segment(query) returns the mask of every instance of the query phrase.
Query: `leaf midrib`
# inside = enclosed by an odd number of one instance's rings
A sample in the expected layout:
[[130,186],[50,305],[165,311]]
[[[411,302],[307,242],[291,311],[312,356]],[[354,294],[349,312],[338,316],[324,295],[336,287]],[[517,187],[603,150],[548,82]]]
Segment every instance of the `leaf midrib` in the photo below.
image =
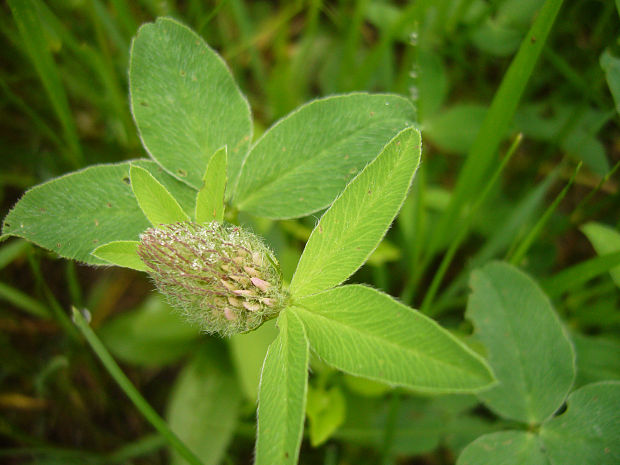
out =
[[[319,159],[328,151],[336,145],[343,143],[357,135],[380,123],[388,123],[402,121],[402,119],[392,118],[388,118],[378,121],[369,121],[369,124],[354,130],[343,137],[336,139],[322,150],[316,152],[315,156],[311,156],[306,158],[297,158],[299,162],[278,173],[258,187],[254,188],[251,193],[236,205],[240,208],[252,203],[251,200],[260,194],[270,186],[287,178],[293,176],[294,172],[313,161]],[[247,160],[252,155],[253,151],[258,145],[260,141],[250,150]],[[361,168],[358,173],[365,169]],[[243,167],[247,166],[244,162]],[[381,152],[374,157],[376,158]]]
[[334,319],[331,319],[321,313],[315,312],[296,303],[295,308],[306,312],[317,317],[334,323],[340,326],[351,329],[368,338],[380,341],[385,345],[416,354],[420,358],[424,358],[433,361],[442,366],[453,367],[456,371],[467,374],[471,377],[473,376],[477,379],[485,379],[479,376],[472,375],[472,372],[467,371],[458,365],[454,365],[436,358],[424,353],[411,348],[402,346],[389,340],[383,339],[380,337],[371,333],[366,332],[355,326],[349,326]]

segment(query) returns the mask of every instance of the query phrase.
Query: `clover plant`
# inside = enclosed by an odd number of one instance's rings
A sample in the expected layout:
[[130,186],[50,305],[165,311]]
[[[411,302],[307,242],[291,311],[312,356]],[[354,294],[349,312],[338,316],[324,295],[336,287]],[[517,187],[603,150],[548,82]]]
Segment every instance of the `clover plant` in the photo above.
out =
[[[256,451],[256,464],[296,463],[303,429],[310,350],[330,365],[348,373],[425,392],[472,392],[488,387],[495,379],[482,357],[430,319],[381,292],[363,285],[341,285],[366,261],[382,239],[404,201],[420,161],[421,137],[415,126],[414,110],[410,101],[397,95],[356,93],[329,97],[305,104],[270,128],[254,143],[249,105],[222,59],[194,32],[173,19],[163,18],[141,27],[132,44],[129,75],[132,111],[145,149],[152,158],[95,166],[49,181],[28,191],[4,220],[3,235],[23,237],[66,258],[93,265],[116,265],[148,272],[156,285],[174,307],[203,330],[225,336],[253,330],[267,319],[276,318],[279,334],[268,349],[260,381]],[[240,226],[232,224],[238,211],[273,219],[298,218],[327,208],[311,234],[290,285],[283,282],[277,258],[260,237]]]
[[[20,236],[65,258],[96,266],[116,265],[147,273],[174,309],[206,333],[228,336],[251,332],[269,319],[276,319],[278,334],[266,352],[259,386],[255,464],[297,464],[308,400],[319,394],[308,389],[310,351],[327,364],[345,373],[427,394],[474,393],[491,410],[516,425],[514,429],[482,436],[464,449],[458,464],[525,463],[585,463],[607,463],[619,454],[607,437],[616,416],[618,383],[590,384],[569,395],[575,376],[575,354],[569,338],[542,290],[526,275],[506,263],[491,263],[473,273],[468,312],[489,362],[432,319],[369,286],[343,283],[367,261],[383,238],[405,200],[419,164],[422,145],[411,101],[398,95],[358,93],[332,96],[309,102],[274,124],[255,141],[249,105],[223,60],[196,34],[175,20],[164,17],[141,27],[132,44],[129,73],[131,110],[149,159],[93,166],[31,188],[5,218],[2,237]],[[277,256],[263,239],[239,221],[239,213],[276,220],[305,217],[322,211],[289,283],[283,278]],[[592,402],[602,413],[594,420],[586,418]],[[308,412],[312,428],[317,424],[316,404]],[[588,434],[588,447],[579,447],[579,434]],[[148,411],[148,417],[157,428],[162,425]],[[201,368],[195,366],[189,376],[199,376]],[[556,413],[567,400],[568,412]],[[184,450],[173,436],[171,444]],[[95,336],[85,330],[89,342]]]

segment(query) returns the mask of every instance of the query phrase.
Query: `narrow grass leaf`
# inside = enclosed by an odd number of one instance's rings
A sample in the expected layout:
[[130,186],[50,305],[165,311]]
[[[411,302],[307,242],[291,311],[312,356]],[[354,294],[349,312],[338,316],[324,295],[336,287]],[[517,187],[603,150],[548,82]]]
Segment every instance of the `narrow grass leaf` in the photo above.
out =
[[483,359],[431,319],[374,289],[359,285],[348,285],[335,288],[322,293],[295,300],[293,309],[303,322],[312,348],[320,358],[329,364],[347,373],[417,390],[432,392],[471,392],[487,387],[495,380]]
[[[115,164],[97,165],[60,177],[34,187],[26,192],[5,218],[2,231],[4,236],[18,236],[56,253],[63,257],[95,265],[110,265],[90,253],[97,247],[115,241],[137,241],[141,233],[151,225],[143,214],[130,187],[129,162]],[[195,202],[195,191],[164,172],[152,161],[144,160],[130,163],[147,169],[170,192],[186,206]]]
[[49,319],[52,315],[50,309],[44,304],[21,291],[7,284],[0,282],[0,300],[8,302],[20,309],[38,318]]
[[189,218],[177,201],[167,190],[164,186],[160,183],[145,169],[132,165],[130,169],[130,175],[131,187],[139,205],[144,214],[153,225],[176,223],[182,221],[188,221]]
[[80,311],[75,308],[72,308],[73,321],[108,372],[131,401],[137,409],[145,418],[166,440],[173,449],[178,453],[191,465],[203,465],[201,461],[172,430],[140,393],[126,376],[89,325],[87,321]]
[[303,325],[294,313],[289,310],[283,310],[278,320],[280,332],[276,339],[270,346],[264,363],[259,390],[258,420],[255,465],[297,464],[303,429],[308,374],[309,348]]
[[143,25],[139,30],[132,44],[129,72],[132,111],[143,143],[151,156],[173,175],[197,189],[201,186],[208,160],[218,148],[228,146],[228,167],[229,191],[235,184],[241,165],[250,143],[252,128],[249,104],[240,91],[225,63],[197,34],[172,18],[159,18],[156,22]]
[[532,424],[542,422],[560,407],[573,383],[575,375],[575,355],[568,337],[548,298],[530,277],[513,266],[500,262],[493,262],[471,273],[471,286],[473,290],[468,302],[467,316],[473,323],[476,330],[475,334],[487,349],[489,362],[499,382],[497,386],[479,394],[479,398],[491,409],[503,417]]
[[[197,350],[195,354],[179,375],[171,391],[166,415],[171,428],[200,459],[204,465],[217,465],[221,463],[229,443],[233,439],[241,403],[241,394],[236,380],[231,371],[224,348],[213,340],[202,339],[203,344]],[[171,465],[186,465],[185,459],[172,449]]]
[[141,271],[148,271],[148,269],[137,254],[137,248],[139,244],[139,241],[115,241],[96,248],[92,253],[96,257],[115,265]]
[[457,465],[549,465],[549,462],[541,449],[540,440],[537,435],[529,432],[519,431],[503,431],[485,435],[480,437],[466,447],[457,460]]
[[227,149],[224,147],[215,152],[211,157],[208,163],[203,179],[203,184],[197,195],[196,202],[195,214],[197,222],[202,223],[213,221],[223,222],[224,213],[224,199],[227,180],[226,172],[227,162]]
[[[603,256],[616,252],[620,252],[620,232],[612,227],[599,223],[591,222],[582,226],[580,229],[587,237],[596,251],[598,255]],[[620,286],[620,266],[616,266],[609,271],[616,285]]]
[[79,166],[83,160],[77,132],[64,87],[60,78],[60,74],[51,54],[44,33],[44,28],[38,13],[38,2],[34,0],[10,0],[9,5],[17,25],[21,41],[34,66],[63,129],[63,135],[69,149],[65,152],[69,162],[75,167]]
[[462,209],[478,191],[493,162],[496,152],[512,121],[519,102],[546,41],[559,10],[563,2],[562,0],[550,0],[545,2],[536,14],[533,24],[521,43],[519,50],[510,65],[495,95],[479,132],[467,156],[465,164],[459,175],[449,208],[442,217],[434,235],[429,254],[434,254],[438,245],[443,243],[445,237],[451,234],[454,222]]
[[373,95],[362,93],[356,93],[319,99],[304,105],[279,121],[266,132],[254,146],[244,162],[234,203],[239,209],[256,215],[279,219],[305,216],[328,206],[349,181],[369,162],[375,158],[385,144],[404,128],[412,124],[415,113],[410,100],[394,95]]
[[567,409],[563,414],[548,421],[541,427],[540,436],[551,465],[580,465],[584,464],[613,465],[620,463],[620,382],[614,381],[608,381],[587,385],[572,393],[567,399]]
[[585,261],[564,269],[546,280],[542,282],[542,286],[550,297],[555,297],[559,296],[565,292],[576,289],[582,284],[606,272],[612,272],[616,269],[620,271],[620,248],[618,251],[602,255]]
[[374,161],[365,168],[346,188],[320,220],[310,236],[291,283],[290,289],[293,296],[302,296],[312,294],[340,284],[358,269],[368,258],[380,242],[403,203],[406,197],[420,159],[421,141],[419,132],[413,128],[407,128],[402,131],[389,142]]

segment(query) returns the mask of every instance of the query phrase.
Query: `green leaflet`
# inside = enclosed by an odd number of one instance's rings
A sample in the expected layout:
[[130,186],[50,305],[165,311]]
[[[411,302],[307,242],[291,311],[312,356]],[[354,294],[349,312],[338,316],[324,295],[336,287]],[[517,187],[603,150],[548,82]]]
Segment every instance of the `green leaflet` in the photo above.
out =
[[[240,407],[241,395],[235,378],[231,373],[231,368],[227,360],[227,354],[223,347],[214,340],[203,339],[203,344],[180,374],[174,386],[169,400],[167,416],[171,428],[179,437],[201,460],[204,465],[220,465],[229,442],[233,439]],[[172,465],[185,465],[186,461],[177,453],[172,451]]]
[[421,141],[419,132],[413,128],[407,128],[402,131],[389,142],[374,161],[370,164],[351,182],[323,216],[311,234],[292,280],[290,288],[292,296],[305,296],[324,290],[342,283],[364,263],[382,239],[405,199],[420,159]]
[[584,464],[613,465],[620,463],[620,382],[614,381],[607,381],[588,385],[572,393],[568,398],[566,412],[545,423],[541,428],[540,435],[550,461],[551,465],[580,465]]
[[130,174],[131,186],[140,207],[144,214],[154,227],[160,224],[168,224],[183,221],[188,221],[189,217],[182,209],[175,198],[146,170],[137,166],[132,165],[130,169]]
[[141,271],[148,271],[148,269],[137,254],[137,248],[141,242],[137,241],[115,241],[99,247],[92,252],[92,255],[115,265]]
[[277,219],[306,216],[329,205],[351,178],[376,156],[384,145],[400,131],[412,123],[414,116],[414,109],[409,100],[395,95],[372,95],[364,93],[356,93],[319,99],[302,106],[272,126],[256,143],[244,162],[234,202],[239,209],[256,215]]
[[[115,164],[97,165],[60,177],[34,187],[25,193],[4,220],[3,235],[21,237],[49,250],[57,252],[60,256],[95,265],[109,265],[109,263],[90,254],[96,247],[115,241],[135,241],[150,225],[140,209],[130,186],[129,172],[130,162]],[[195,200],[195,191],[164,172],[153,161],[139,160],[130,163],[148,170],[185,208]]]
[[468,392],[487,387],[493,382],[493,376],[484,361],[466,346],[431,319],[374,289],[359,285],[347,285],[295,300],[293,309],[303,322],[312,348],[322,360],[344,372],[388,383],[428,392]]
[[503,431],[485,435],[480,437],[466,447],[459,457],[456,465],[549,465],[549,462],[542,451],[540,441],[537,435],[528,432],[518,431]]
[[339,386],[334,386],[329,389],[308,387],[306,413],[309,420],[309,429],[310,441],[313,447],[317,447],[329,439],[344,421],[346,414],[346,399]]
[[575,357],[572,345],[548,298],[531,278],[516,268],[505,263],[493,262],[472,273],[471,284],[473,291],[468,301],[467,315],[476,328],[475,334],[486,347],[490,364],[499,382],[497,386],[479,394],[480,399],[490,408],[503,417],[533,424],[542,422],[560,407],[573,383],[575,375]]
[[[590,222],[581,227],[582,232],[586,235],[596,251],[598,255],[605,255],[620,251],[620,232],[609,226],[600,223]],[[620,266],[616,266],[609,271],[616,285],[620,286]]]
[[156,22],[143,25],[139,30],[132,44],[129,73],[132,111],[143,143],[150,155],[170,173],[197,189],[201,186],[203,177],[209,158],[219,147],[228,146],[228,177],[230,181],[229,190],[233,188],[237,179],[243,158],[248,150],[252,131],[250,110],[247,100],[240,91],[225,63],[195,32],[171,18],[159,18]]
[[99,328],[98,333],[103,343],[114,356],[126,363],[149,367],[160,367],[177,361],[184,356],[194,350],[203,338],[197,328],[191,326],[176,312],[167,304],[163,295],[158,293],[153,293],[137,307],[105,321],[104,325]]
[[205,223],[213,221],[223,222],[224,213],[224,198],[227,180],[226,174],[227,162],[227,151],[225,146],[215,152],[211,157],[207,166],[203,179],[203,184],[197,195],[196,200],[195,215],[197,223]]
[[296,464],[302,436],[307,387],[309,352],[308,344],[303,326],[295,314],[286,309],[279,315],[278,322],[280,332],[275,341],[270,345],[263,367],[259,392],[258,421],[255,465]]

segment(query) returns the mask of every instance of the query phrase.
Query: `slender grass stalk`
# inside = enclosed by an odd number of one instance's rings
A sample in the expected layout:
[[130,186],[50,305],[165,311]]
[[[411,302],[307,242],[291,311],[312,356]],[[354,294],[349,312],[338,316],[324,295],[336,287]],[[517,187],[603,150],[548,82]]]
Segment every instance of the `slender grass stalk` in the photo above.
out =
[[519,102],[543,48],[563,1],[564,0],[548,0],[541,7],[532,26],[524,38],[518,51],[503,79],[494,97],[481,128],[467,156],[464,167],[460,172],[448,208],[442,216],[429,244],[425,267],[430,261],[440,245],[453,230],[454,224],[463,209],[479,191],[479,187],[493,164],[494,156],[510,125]]
[[17,239],[19,240],[14,240],[1,247],[0,248],[0,269],[5,267],[27,251],[31,247],[29,243],[25,240]]
[[170,446],[174,448],[190,465],[202,465],[201,461],[178,437],[169,427],[166,423],[150,405],[133,385],[114,360],[103,344],[93,331],[80,311],[73,307],[72,310],[73,316],[73,320],[92,349],[96,354],[108,372],[134,404],[139,411],[166,440]]
[[548,296],[553,298],[590,280],[604,273],[617,266],[620,266],[620,251],[611,253],[595,257],[572,266],[561,271],[541,283],[545,290]]
[[539,220],[534,226],[512,254],[505,258],[512,264],[517,265],[520,263],[534,241],[539,235],[542,229],[549,219],[572,185],[582,165],[581,161],[577,166],[573,174],[567,184],[558,195],[550,206],[546,210]]
[[570,219],[572,223],[580,222],[579,215],[585,206],[592,198],[602,187],[615,173],[620,167],[620,162],[617,162],[614,166],[599,182],[581,201],[573,210],[570,215]]
[[83,158],[79,138],[73,117],[71,113],[65,89],[62,83],[58,69],[54,61],[43,33],[44,27],[38,13],[38,3],[34,0],[10,0],[9,4],[25,50],[33,65],[40,79],[61,124],[64,138],[67,148],[63,153],[67,162],[75,168],[82,166]]
[[45,319],[52,318],[49,309],[39,301],[16,289],[6,284],[0,282],[0,300],[4,300],[34,316]]
[[518,134],[511,145],[492,177],[486,185],[484,190],[479,197],[457,235],[452,241],[440,264],[438,270],[435,274],[427,292],[421,306],[421,311],[428,314],[434,298],[445,275],[458,249],[465,238],[466,238],[472,223],[478,211],[487,199],[488,195],[520,144],[522,140],[522,134]]

